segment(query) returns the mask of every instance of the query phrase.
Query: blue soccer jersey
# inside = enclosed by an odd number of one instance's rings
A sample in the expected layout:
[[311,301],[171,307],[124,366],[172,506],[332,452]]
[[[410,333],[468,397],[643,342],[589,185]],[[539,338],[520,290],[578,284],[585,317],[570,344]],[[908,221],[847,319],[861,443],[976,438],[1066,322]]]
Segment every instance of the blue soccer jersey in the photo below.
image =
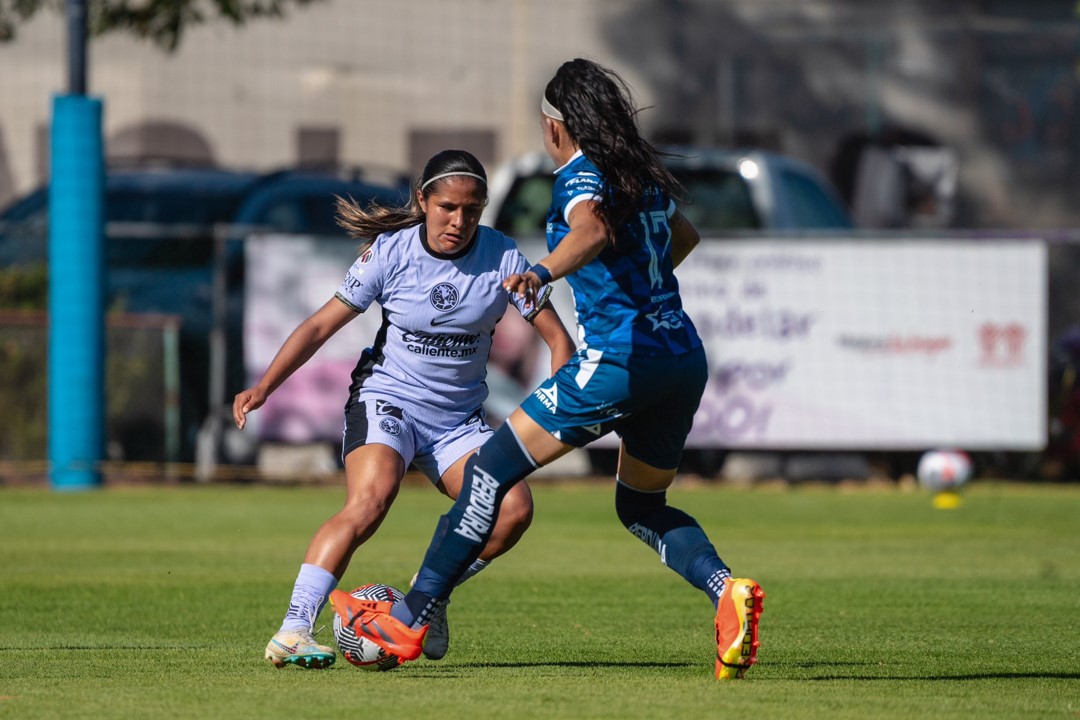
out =
[[452,413],[473,413],[487,397],[486,371],[495,325],[512,303],[529,321],[546,302],[549,292],[545,292],[534,306],[527,306],[522,298],[508,294],[501,281],[509,275],[523,272],[531,265],[508,236],[481,225],[472,244],[454,256],[437,253],[429,247],[419,225],[381,236],[353,263],[335,296],[356,311],[366,311],[374,301],[381,305],[383,322],[372,347],[365,349],[354,371],[349,401],[387,395],[418,405]]
[[[617,230],[615,241],[590,262],[566,278],[573,291],[581,341],[588,347],[605,351],[649,356],[682,354],[702,345],[690,318],[683,311],[671,253],[671,231],[669,220],[675,209],[674,203],[657,189],[650,193],[637,217]],[[604,179],[597,167],[579,151],[556,174],[551,205],[547,217],[547,244],[550,252],[569,234],[569,213],[579,202],[600,200],[604,191]]]

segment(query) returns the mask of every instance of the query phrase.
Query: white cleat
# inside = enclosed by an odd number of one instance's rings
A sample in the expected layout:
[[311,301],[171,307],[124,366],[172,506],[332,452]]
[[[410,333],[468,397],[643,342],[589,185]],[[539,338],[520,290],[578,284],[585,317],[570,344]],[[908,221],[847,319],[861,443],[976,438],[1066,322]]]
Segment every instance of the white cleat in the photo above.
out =
[[331,667],[337,658],[333,648],[316,643],[310,631],[281,631],[275,634],[265,649],[264,658],[278,668],[282,668],[289,664],[308,669],[321,669]]

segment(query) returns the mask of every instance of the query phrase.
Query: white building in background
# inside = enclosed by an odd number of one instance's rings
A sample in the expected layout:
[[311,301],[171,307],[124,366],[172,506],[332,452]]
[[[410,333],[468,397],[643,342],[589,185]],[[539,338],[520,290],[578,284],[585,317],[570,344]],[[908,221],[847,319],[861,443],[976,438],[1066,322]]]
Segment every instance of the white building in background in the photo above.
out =
[[[828,173],[851,202],[852,168],[844,169],[845,153],[865,142],[904,143],[913,138],[955,151],[960,208],[955,224],[974,227],[1079,227],[1080,125],[1080,20],[1068,3],[901,0],[873,3],[821,0],[328,0],[290,11],[286,19],[256,21],[238,29],[222,23],[190,29],[173,55],[119,33],[91,42],[89,91],[105,100],[106,149],[113,158],[169,154],[243,169],[266,170],[306,163],[389,168],[414,174],[432,152],[451,146],[468,148],[490,167],[522,152],[541,149],[536,118],[541,87],[562,61],[582,55],[614,68],[632,85],[647,134],[694,143],[756,145],[786,152]],[[45,180],[52,95],[65,89],[66,25],[61,13],[43,12],[0,49],[0,206]]]
[[[210,160],[222,166],[270,170],[303,162],[385,167],[412,172],[436,149],[464,144],[488,164],[524,151],[541,149],[537,121],[540,91],[561,61],[583,55],[607,64],[618,64],[596,39],[605,9],[618,3],[571,0],[409,0],[332,0],[292,11],[283,21],[256,21],[238,29],[221,23],[189,30],[174,55],[120,33],[96,39],[89,45],[89,93],[104,99],[107,152],[113,158],[170,154],[194,161]],[[66,29],[63,15],[47,11],[22,28],[16,42],[0,45],[0,205],[45,180],[52,95],[63,91],[66,80]],[[621,66],[646,103],[653,101],[632,71]]]

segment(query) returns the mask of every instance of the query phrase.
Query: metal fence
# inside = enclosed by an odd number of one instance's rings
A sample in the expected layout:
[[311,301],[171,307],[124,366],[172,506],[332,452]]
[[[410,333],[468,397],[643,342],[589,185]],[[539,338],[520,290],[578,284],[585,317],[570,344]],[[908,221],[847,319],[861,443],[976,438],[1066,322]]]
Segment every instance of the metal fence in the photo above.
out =
[[[168,315],[111,313],[106,319],[107,339],[106,380],[107,456],[114,461],[142,461],[175,462],[180,459],[180,385],[179,318]],[[5,408],[6,417],[0,439],[0,461],[35,463],[43,461],[47,452],[47,405],[48,315],[40,311],[0,311],[0,407]],[[64,362],[62,350],[53,355],[51,362]]]

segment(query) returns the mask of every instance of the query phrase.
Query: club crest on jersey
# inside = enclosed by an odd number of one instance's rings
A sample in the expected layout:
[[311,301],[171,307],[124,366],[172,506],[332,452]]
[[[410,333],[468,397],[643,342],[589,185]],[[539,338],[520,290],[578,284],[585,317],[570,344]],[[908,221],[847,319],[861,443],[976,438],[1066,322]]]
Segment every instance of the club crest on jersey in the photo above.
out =
[[455,286],[449,283],[438,283],[431,291],[429,297],[431,304],[442,313],[450,310],[457,306],[460,297],[459,292]]
[[366,264],[370,261],[373,256],[373,249],[369,249],[363,252],[359,258],[359,264]]
[[385,434],[396,436],[400,434],[401,430],[401,426],[398,421],[391,417],[384,417],[379,423],[380,428]]

